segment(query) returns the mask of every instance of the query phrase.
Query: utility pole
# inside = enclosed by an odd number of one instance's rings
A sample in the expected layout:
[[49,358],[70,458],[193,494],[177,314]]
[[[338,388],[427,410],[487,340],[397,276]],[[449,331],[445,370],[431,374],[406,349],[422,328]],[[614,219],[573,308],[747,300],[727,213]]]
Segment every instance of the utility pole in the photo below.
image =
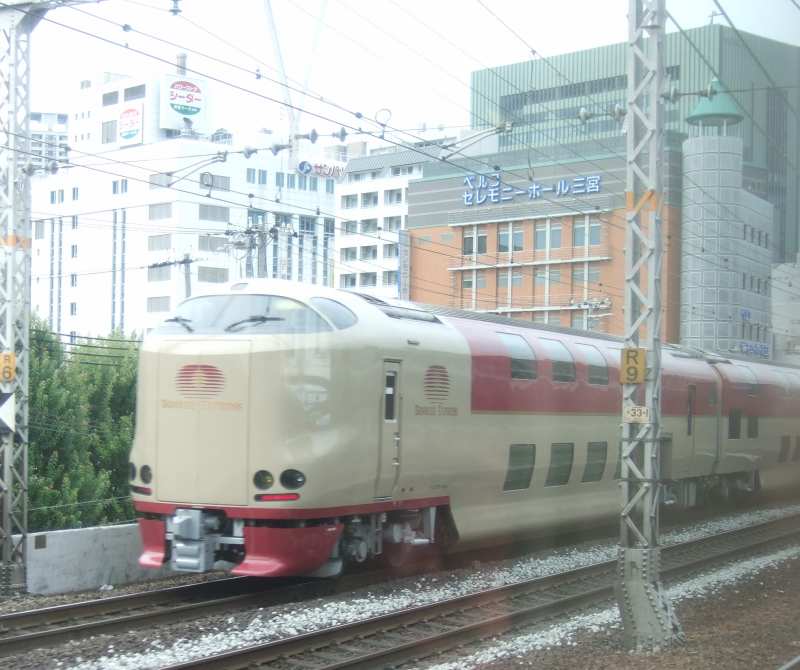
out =
[[662,95],[666,12],[664,0],[629,0],[627,132],[627,186],[625,256],[625,347],[622,353],[620,373],[623,386],[621,452],[621,478],[622,500],[618,577],[616,594],[624,626],[625,643],[631,648],[653,649],[668,645],[682,634],[660,580],[659,512],[660,482],[661,336],[661,231],[663,136],[663,104]]
[[180,262],[184,267],[185,294],[185,298],[190,298],[192,293],[191,288],[191,269],[190,265],[193,261],[190,259],[190,255],[187,253],[185,253],[183,258]]

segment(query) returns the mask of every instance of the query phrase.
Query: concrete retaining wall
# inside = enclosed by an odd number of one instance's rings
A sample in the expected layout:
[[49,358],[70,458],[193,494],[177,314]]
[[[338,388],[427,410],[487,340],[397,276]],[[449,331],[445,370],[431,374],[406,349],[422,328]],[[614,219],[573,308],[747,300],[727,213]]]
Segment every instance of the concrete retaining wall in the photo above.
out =
[[124,525],[32,533],[27,537],[27,588],[30,593],[53,594],[82,590],[91,590],[107,584],[118,585],[158,578],[173,574],[166,570],[145,570],[139,567],[138,558],[142,550],[137,524]]

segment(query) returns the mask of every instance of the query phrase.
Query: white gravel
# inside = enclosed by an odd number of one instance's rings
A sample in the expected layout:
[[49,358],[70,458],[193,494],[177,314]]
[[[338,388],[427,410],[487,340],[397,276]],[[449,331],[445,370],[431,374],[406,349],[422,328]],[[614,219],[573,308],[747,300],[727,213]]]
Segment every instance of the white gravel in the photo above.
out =
[[[591,613],[579,615],[547,629],[528,634],[523,634],[486,644],[477,652],[457,661],[431,665],[426,670],[469,670],[502,660],[524,656],[532,652],[554,647],[575,645],[575,634],[580,631],[595,632],[611,628],[620,628],[621,624],[618,608],[614,606]],[[768,568],[776,567],[785,561],[800,558],[800,547],[790,547],[769,555],[752,558],[692,578],[674,585],[666,590],[673,605],[682,601],[714,594],[720,589],[752,576]]]
[[[253,610],[249,624],[233,629],[236,620],[232,617],[206,629],[198,627],[197,634],[191,638],[163,640],[157,637],[149,641],[142,640],[143,652],[116,655],[111,644],[105,656],[85,662],[79,657],[68,665],[79,670],[142,670],[187,661],[241,647],[306,633],[416,606],[432,603],[485,589],[558,573],[615,558],[617,550],[616,543],[604,542],[588,547],[559,549],[545,555],[537,554],[527,557],[450,573],[428,576],[407,580],[388,592],[384,588],[381,593],[361,592],[348,599],[317,601],[313,604],[298,604],[296,609],[286,608],[277,614],[263,609]],[[733,515],[699,523],[685,530],[664,533],[662,544],[671,544],[800,513],[800,504]],[[594,614],[584,622],[540,640],[552,639],[554,644],[580,627],[604,625]],[[58,662],[55,667],[66,667]]]

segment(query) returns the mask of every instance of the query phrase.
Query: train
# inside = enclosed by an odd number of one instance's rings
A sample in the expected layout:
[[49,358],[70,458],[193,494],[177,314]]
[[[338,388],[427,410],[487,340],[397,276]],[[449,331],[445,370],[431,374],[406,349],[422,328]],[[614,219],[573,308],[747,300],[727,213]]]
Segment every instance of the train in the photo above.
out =
[[[356,563],[384,558],[396,564],[425,551],[454,551],[549,535],[565,529],[606,522],[619,513],[621,387],[619,369],[623,341],[617,337],[486,314],[380,299],[350,291],[265,279],[248,279],[188,298],[143,340],[139,360],[135,435],[130,456],[130,485],[142,542],[141,566],[193,573],[223,568],[237,575],[276,577],[311,575],[332,578]],[[669,344],[662,347],[661,503],[687,507],[703,505],[712,497],[792,490],[800,480],[800,368],[735,358]]]

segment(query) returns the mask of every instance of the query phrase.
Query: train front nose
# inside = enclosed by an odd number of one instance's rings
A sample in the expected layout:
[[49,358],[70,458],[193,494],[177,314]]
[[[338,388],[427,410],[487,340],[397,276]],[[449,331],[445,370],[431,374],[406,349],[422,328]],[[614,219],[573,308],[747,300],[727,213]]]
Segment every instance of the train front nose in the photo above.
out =
[[157,459],[156,472],[158,479],[156,494],[161,501],[192,504],[243,505],[248,504],[248,406],[247,399],[250,382],[251,344],[249,340],[192,340],[165,341],[158,356],[157,433]]

